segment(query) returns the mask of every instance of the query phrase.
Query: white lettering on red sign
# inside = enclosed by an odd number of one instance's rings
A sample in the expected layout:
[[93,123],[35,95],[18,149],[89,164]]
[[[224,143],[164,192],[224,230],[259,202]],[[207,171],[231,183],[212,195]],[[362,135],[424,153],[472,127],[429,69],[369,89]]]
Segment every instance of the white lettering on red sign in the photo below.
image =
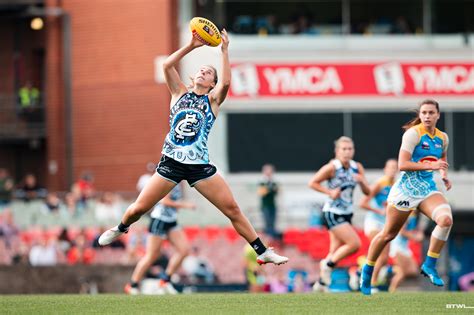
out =
[[444,93],[453,92],[457,93],[474,92],[474,67],[452,66],[443,66],[438,68],[431,66],[423,66],[419,67],[413,66],[408,67],[408,72],[414,83],[414,88],[417,93],[432,93],[437,92]]
[[343,92],[343,86],[337,71],[334,67],[328,67],[324,69],[317,67],[300,67],[294,68],[284,67],[280,67],[275,69],[271,68],[264,68],[263,73],[269,85],[269,89],[272,94],[291,94],[314,93],[326,93],[330,92],[339,93]]

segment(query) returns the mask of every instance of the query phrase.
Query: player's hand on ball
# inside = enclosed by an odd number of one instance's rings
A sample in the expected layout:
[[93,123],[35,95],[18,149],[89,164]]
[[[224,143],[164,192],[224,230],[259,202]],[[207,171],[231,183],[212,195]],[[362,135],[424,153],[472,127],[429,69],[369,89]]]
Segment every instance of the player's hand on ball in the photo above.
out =
[[192,36],[192,38],[190,44],[192,48],[197,48],[202,46],[206,44],[203,42],[195,36]]
[[221,34],[221,40],[222,38],[221,45],[221,49],[222,51],[226,51],[228,48],[229,43],[229,39],[227,31],[224,29],[222,29]]

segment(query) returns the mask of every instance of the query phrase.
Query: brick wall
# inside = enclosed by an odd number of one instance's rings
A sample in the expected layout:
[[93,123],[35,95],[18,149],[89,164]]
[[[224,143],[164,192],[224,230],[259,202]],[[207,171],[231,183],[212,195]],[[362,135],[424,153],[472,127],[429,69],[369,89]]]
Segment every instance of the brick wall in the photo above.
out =
[[[167,0],[100,0],[96,1],[62,0],[63,8],[71,15],[72,31],[72,46],[73,168],[75,179],[85,170],[90,170],[95,176],[96,187],[100,190],[133,191],[138,177],[145,172],[145,166],[148,161],[158,161],[163,140],[168,129],[167,120],[169,109],[169,94],[165,85],[157,85],[154,81],[154,70],[153,61],[156,56],[168,54],[174,50],[178,41],[177,22],[177,1]],[[57,174],[49,176],[49,186],[53,189],[65,189],[65,183],[64,113],[61,68],[61,22],[57,19],[51,19],[48,32],[47,70],[48,74],[48,159],[58,161],[59,170]],[[55,6],[57,1],[47,0],[49,6]]]

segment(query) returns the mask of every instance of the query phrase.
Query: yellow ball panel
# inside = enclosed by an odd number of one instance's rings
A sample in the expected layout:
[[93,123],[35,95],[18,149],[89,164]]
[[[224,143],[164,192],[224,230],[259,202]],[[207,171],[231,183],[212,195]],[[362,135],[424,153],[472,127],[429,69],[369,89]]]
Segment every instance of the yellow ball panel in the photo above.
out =
[[194,17],[190,22],[190,28],[193,36],[197,36],[206,43],[210,46],[218,46],[221,42],[221,36],[219,31],[217,27],[210,21],[204,18],[198,17]]

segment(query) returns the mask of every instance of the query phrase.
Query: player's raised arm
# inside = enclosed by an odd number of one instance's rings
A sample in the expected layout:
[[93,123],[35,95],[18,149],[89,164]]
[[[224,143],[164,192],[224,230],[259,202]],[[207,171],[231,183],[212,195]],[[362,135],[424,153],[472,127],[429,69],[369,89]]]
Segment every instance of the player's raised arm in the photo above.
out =
[[230,86],[231,80],[231,70],[229,58],[228,54],[228,50],[229,40],[227,32],[224,28],[221,33],[222,42],[221,46],[221,50],[222,56],[221,54],[222,62],[221,69],[220,78],[217,84],[212,93],[212,97],[217,104],[218,105],[222,104],[226,97]]
[[190,42],[186,45],[182,47],[169,56],[167,58],[163,64],[163,68],[165,80],[172,97],[178,97],[183,94],[187,91],[187,87],[182,81],[176,69],[178,62],[186,55],[193,50],[203,45],[203,43],[197,39],[198,38],[193,37]]

